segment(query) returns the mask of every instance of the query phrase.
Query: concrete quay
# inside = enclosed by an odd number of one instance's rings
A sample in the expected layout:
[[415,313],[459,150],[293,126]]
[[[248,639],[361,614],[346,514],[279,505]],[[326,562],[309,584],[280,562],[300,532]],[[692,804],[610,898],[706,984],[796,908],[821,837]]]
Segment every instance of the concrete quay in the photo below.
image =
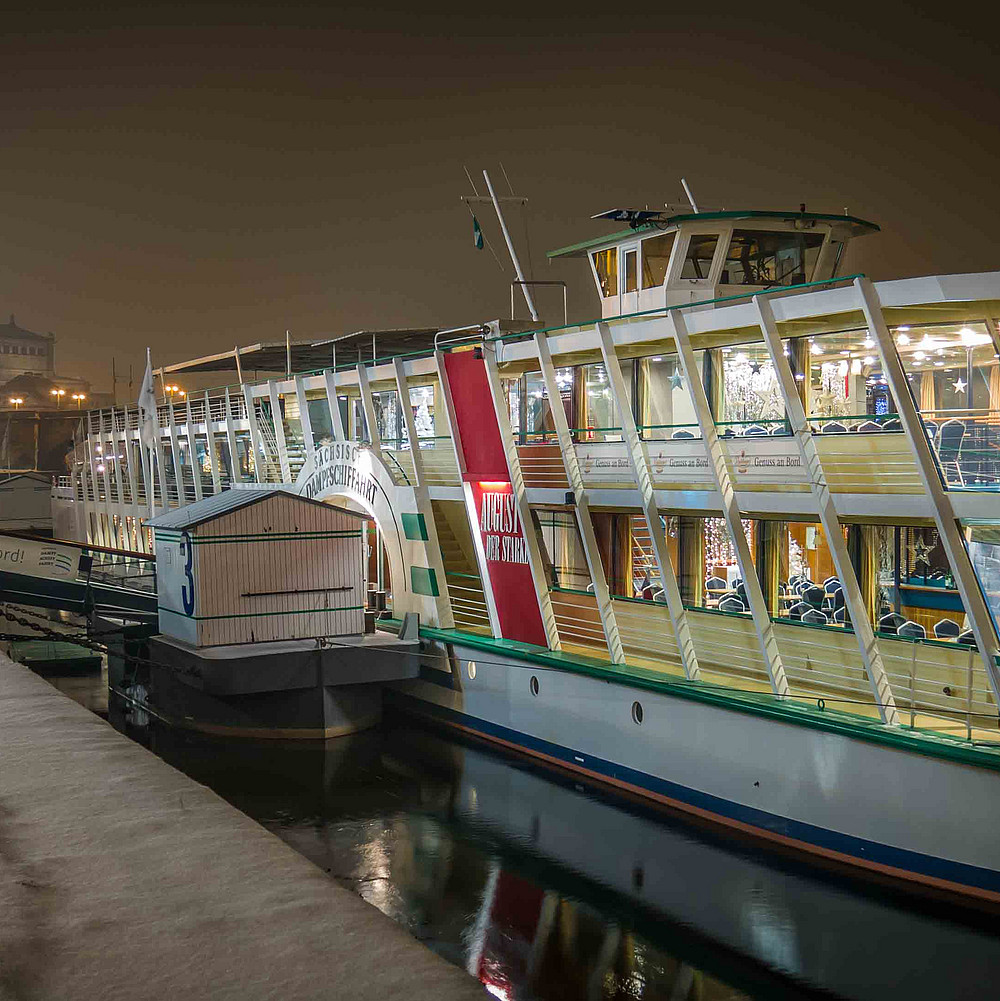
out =
[[204,786],[183,775],[24,668],[0,656],[0,1001],[47,999],[287,999],[483,999],[484,991],[474,979],[426,949],[398,926]]

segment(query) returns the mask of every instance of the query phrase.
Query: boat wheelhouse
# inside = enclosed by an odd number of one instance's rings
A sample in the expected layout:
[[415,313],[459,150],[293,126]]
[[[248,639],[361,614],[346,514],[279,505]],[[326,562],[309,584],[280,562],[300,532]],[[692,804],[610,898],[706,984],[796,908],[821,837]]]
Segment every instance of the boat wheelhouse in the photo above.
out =
[[585,257],[601,299],[602,317],[594,322],[524,330],[493,321],[454,331],[422,330],[257,346],[163,368],[163,386],[206,372],[233,371],[239,384],[162,402],[152,465],[144,460],[138,411],[130,407],[88,413],[67,493],[81,540],[121,548],[150,549],[147,517],[228,489],[269,482],[363,511],[371,518],[369,578],[391,606],[384,627],[417,611],[424,643],[423,678],[393,685],[392,698],[409,709],[573,771],[778,844],[963,897],[1000,904],[1000,740],[998,734],[1000,583],[1000,272],[877,282],[841,272],[843,243],[877,228],[850,216],[733,212],[668,216],[554,253]]

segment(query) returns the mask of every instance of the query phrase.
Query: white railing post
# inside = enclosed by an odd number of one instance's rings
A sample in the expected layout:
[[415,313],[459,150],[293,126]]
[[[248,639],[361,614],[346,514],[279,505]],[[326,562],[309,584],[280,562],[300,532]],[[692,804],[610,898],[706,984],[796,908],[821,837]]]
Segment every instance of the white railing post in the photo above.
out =
[[857,579],[843,535],[842,529],[803,404],[796,387],[793,372],[784,354],[784,349],[770,302],[760,294],[753,297],[760,326],[784,400],[785,409],[803,465],[807,472],[812,494],[844,595],[845,604],[858,644],[862,660],[882,722],[895,726],[899,721],[896,704]]
[[660,576],[660,580],[685,676],[691,681],[700,678],[700,670],[677,579],[669,555],[665,533],[655,501],[655,494],[646,444],[640,437],[629,403],[623,374],[615,350],[609,326],[605,323],[598,323],[597,327],[601,342],[602,355],[629,455]]
[[544,333],[536,333],[534,337],[552,415],[567,477],[573,492],[575,517],[579,531],[610,658],[615,663],[623,663],[625,658],[617,622],[593,524],[587,494],[557,382],[555,369]]
[[703,442],[719,494],[723,514],[736,555],[772,691],[779,696],[788,696],[789,688],[773,627],[743,528],[741,514],[727,463],[727,455],[718,436],[712,413],[684,319],[675,308],[667,312],[667,320],[672,329],[677,352],[700,428]]
[[943,486],[927,435],[909,388],[908,381],[883,315],[877,290],[869,279],[859,278],[854,283],[859,295],[861,309],[879,350],[885,376],[896,405],[898,415],[910,444],[924,487],[932,502],[936,526],[975,638],[995,700],[1000,704],[1000,674],[996,661],[999,648],[987,607],[965,547],[948,492]]

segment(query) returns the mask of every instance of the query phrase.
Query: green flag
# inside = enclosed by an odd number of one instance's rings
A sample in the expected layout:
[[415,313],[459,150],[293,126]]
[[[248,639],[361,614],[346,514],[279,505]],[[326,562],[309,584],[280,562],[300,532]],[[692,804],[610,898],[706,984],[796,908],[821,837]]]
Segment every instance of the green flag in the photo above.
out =
[[482,250],[484,247],[484,240],[482,231],[477,219],[473,213],[473,225],[474,245],[477,250]]

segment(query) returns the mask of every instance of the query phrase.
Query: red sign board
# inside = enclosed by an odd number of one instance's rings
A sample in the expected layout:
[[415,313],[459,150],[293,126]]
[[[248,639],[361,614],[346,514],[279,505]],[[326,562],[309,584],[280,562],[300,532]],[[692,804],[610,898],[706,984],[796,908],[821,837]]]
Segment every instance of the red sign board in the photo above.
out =
[[491,587],[501,633],[504,638],[546,646],[547,642],[534,583],[529,564],[524,534],[513,492],[484,362],[471,351],[447,353],[444,360],[466,470],[464,478],[472,494],[477,522],[490,579],[482,584]]

